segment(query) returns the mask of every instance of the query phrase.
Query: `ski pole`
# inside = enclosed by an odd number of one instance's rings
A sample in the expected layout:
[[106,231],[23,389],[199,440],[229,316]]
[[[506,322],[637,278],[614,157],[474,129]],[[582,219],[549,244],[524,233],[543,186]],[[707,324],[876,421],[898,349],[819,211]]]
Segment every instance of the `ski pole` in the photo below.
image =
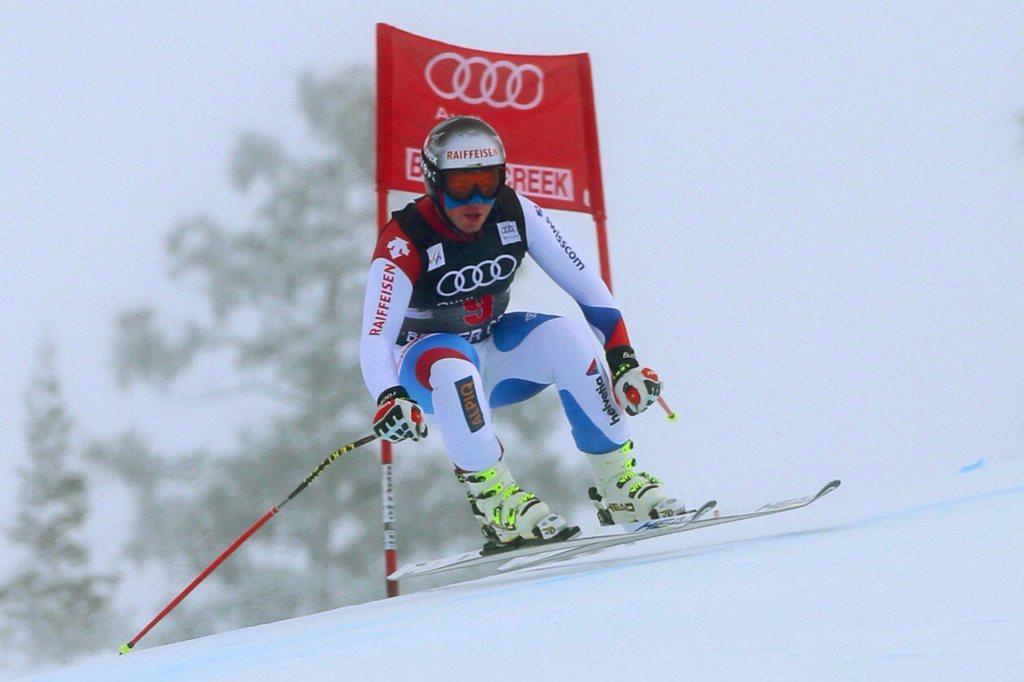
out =
[[666,414],[669,421],[675,421],[679,416],[674,412],[663,398],[659,396],[658,398],[658,402],[661,407]]
[[367,435],[334,451],[325,459],[281,502],[269,510],[242,534],[207,567],[133,638],[119,648],[119,655],[130,653],[134,646],[160,621],[242,544],[283,508],[286,504],[298,495],[333,462],[344,454],[376,440],[376,435]]

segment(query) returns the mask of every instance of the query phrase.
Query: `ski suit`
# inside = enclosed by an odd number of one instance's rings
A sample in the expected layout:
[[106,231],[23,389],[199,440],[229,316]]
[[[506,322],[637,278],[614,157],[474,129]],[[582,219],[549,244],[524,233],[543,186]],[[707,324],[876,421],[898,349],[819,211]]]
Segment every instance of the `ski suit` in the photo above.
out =
[[[615,451],[630,438],[622,412],[615,400],[597,337],[606,349],[630,344],[618,307],[596,270],[580,256],[540,207],[503,185],[481,231],[471,235],[456,230],[442,218],[430,197],[422,196],[394,214],[378,238],[368,275],[359,348],[363,378],[373,398],[400,384],[430,418],[456,468],[476,472],[496,463],[502,449],[492,427],[491,410],[528,399],[549,385],[555,384],[579,450],[593,454]],[[574,320],[535,312],[507,312],[510,286],[527,253],[579,305],[593,333]]]

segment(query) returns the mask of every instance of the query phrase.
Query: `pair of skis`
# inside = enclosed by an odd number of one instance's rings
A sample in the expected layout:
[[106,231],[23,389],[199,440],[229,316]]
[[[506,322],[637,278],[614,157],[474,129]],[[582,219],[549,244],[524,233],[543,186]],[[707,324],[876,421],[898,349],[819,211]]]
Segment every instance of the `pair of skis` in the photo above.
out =
[[555,543],[532,545],[498,553],[484,554],[478,549],[447,557],[404,565],[387,577],[392,580],[434,574],[476,566],[498,563],[497,570],[502,572],[566,560],[600,551],[608,548],[661,536],[784,512],[807,506],[840,486],[840,480],[833,480],[824,486],[814,495],[769,503],[749,512],[725,516],[707,516],[717,504],[714,500],[708,501],[695,510],[676,516],[621,525],[618,531],[572,538]]

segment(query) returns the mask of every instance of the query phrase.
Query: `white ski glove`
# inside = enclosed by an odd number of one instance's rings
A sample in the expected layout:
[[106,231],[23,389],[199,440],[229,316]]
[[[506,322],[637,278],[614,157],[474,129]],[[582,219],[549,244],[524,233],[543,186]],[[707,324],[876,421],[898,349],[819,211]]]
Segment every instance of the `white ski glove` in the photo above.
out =
[[406,390],[401,386],[395,386],[383,392],[378,399],[378,407],[373,418],[373,432],[381,439],[396,443],[408,439],[419,441],[427,436],[428,430],[421,408],[410,398]]
[[606,355],[612,375],[613,392],[617,402],[628,415],[634,416],[644,411],[658,400],[662,386],[657,374],[648,367],[641,367],[635,358],[635,353],[630,346],[618,346],[607,351]]

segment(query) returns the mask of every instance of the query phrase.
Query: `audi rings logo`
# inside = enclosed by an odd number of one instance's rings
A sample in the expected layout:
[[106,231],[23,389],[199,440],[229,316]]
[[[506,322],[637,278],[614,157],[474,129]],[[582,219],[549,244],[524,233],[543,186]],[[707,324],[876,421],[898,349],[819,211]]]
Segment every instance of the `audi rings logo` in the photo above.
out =
[[449,297],[461,293],[468,293],[480,287],[485,287],[510,277],[515,271],[518,265],[516,258],[507,254],[503,254],[492,260],[486,260],[476,265],[472,265],[448,272],[439,281],[436,289],[439,295]]
[[510,107],[521,110],[532,109],[539,105],[543,97],[543,71],[533,63],[518,65],[506,60],[492,62],[483,57],[475,56],[467,58],[454,52],[444,52],[433,57],[425,67],[424,76],[434,93],[445,99],[457,99],[468,104],[485,104],[497,108]]

